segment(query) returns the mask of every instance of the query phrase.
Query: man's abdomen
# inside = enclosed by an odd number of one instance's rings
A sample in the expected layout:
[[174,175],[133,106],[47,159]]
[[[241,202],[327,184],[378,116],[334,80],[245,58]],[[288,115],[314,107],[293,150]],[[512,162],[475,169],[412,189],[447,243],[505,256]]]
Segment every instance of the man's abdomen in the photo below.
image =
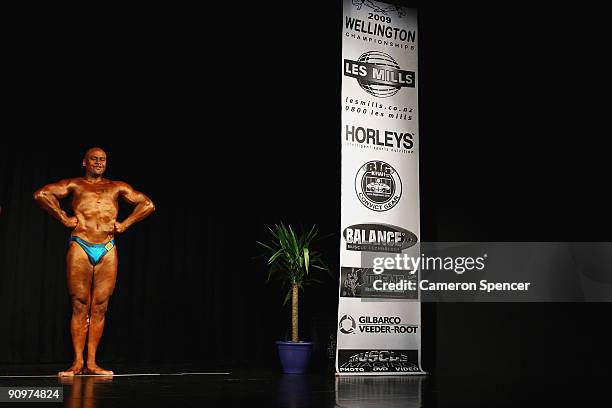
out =
[[109,212],[95,211],[90,210],[85,212],[76,212],[78,223],[72,234],[92,243],[103,243],[113,238],[114,234],[114,227],[117,215],[116,211]]

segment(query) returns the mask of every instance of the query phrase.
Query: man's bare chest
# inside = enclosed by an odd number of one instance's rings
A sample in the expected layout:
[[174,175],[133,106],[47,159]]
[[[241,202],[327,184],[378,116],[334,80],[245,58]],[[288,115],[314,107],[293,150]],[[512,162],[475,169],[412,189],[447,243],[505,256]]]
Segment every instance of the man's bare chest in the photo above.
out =
[[81,186],[73,191],[73,203],[76,204],[116,204],[118,199],[119,193],[118,189],[113,184],[105,184],[103,185],[85,186]]

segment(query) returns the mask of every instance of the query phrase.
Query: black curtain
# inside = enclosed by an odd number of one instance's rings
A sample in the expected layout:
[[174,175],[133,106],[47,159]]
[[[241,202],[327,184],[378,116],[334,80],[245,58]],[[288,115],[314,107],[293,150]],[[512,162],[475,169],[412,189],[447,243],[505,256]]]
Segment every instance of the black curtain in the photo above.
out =
[[[67,360],[71,357],[69,327],[70,306],[65,277],[65,256],[69,231],[37,206],[32,197],[33,192],[44,184],[68,177],[79,177],[82,173],[81,161],[84,145],[102,145],[108,152],[108,178],[127,181],[154,199],[157,209],[154,214],[116,239],[120,263],[116,289],[110,303],[105,332],[100,348],[100,360],[118,361],[203,362],[214,364],[253,363],[273,363],[274,340],[285,339],[290,319],[288,307],[282,308],[283,293],[275,280],[266,285],[265,261],[254,241],[268,239],[265,226],[282,221],[304,228],[316,223],[323,237],[320,246],[332,268],[337,269],[337,247],[339,215],[337,187],[331,180],[338,179],[313,170],[308,177],[299,177],[290,185],[283,185],[283,169],[276,169],[276,164],[257,166],[256,161],[218,160],[214,158],[222,149],[212,143],[202,148],[152,146],[141,148],[125,143],[94,140],[88,142],[64,139],[61,146],[4,148],[2,160],[2,213],[0,217],[0,263],[2,272],[0,362],[27,362]],[[336,308],[337,279],[327,276],[324,285],[309,287],[302,301],[302,332],[305,338],[311,338],[314,319],[335,318]],[[129,214],[131,206],[121,203],[120,220]],[[69,198],[62,201],[64,210],[71,212]],[[304,159],[295,159],[295,164],[307,164]]]
[[[306,226],[315,223],[330,237],[321,247],[337,274],[340,231],[340,78],[341,11],[339,3],[311,14],[297,5],[284,7],[286,17],[275,18],[246,4],[219,32],[215,25],[166,16],[164,25],[154,18],[125,22],[112,32],[95,30],[79,35],[56,28],[41,36],[21,29],[11,65],[15,85],[6,114],[12,125],[0,148],[0,363],[64,362],[70,360],[69,301],[65,286],[64,257],[68,232],[33,203],[32,192],[45,183],[80,175],[83,151],[94,144],[104,147],[109,155],[108,178],[125,180],[154,199],[158,211],[118,239],[120,271],[100,349],[100,361],[278,365],[273,341],[285,337],[289,324],[289,309],[281,307],[283,294],[276,284],[265,284],[265,268],[254,240],[266,238],[265,226],[281,220]],[[482,9],[448,4],[445,8],[419,7],[420,156],[422,241],[610,241],[609,159],[605,141],[605,112],[596,95],[606,82],[601,27],[607,27],[591,10],[500,8]],[[607,323],[612,311],[608,303],[554,304],[425,304],[423,326],[426,368],[438,374],[518,373],[584,371],[602,374],[612,361]],[[337,319],[337,276],[308,290],[302,300],[304,336],[314,335],[317,321]],[[270,40],[266,47],[252,45],[263,38]]]
[[[0,363],[62,362],[71,360],[69,327],[70,307],[66,287],[64,258],[69,232],[35,205],[31,194],[43,184],[82,175],[81,159],[86,148],[96,145],[108,151],[108,178],[126,181],[153,198],[157,211],[118,239],[119,273],[99,351],[101,361],[279,365],[274,341],[287,338],[290,324],[290,308],[282,305],[285,294],[276,281],[266,284],[266,266],[255,241],[268,239],[266,226],[283,221],[299,228],[316,224],[324,238],[320,244],[334,277],[322,277],[324,284],[307,288],[301,301],[301,332],[305,340],[321,334],[336,320],[339,223],[339,153],[338,126],[339,64],[340,5],[330,9],[320,27],[319,39],[334,37],[325,47],[293,29],[309,19],[297,12],[293,22],[280,20],[273,24],[256,24],[252,19],[260,5],[242,5],[242,14],[221,17],[228,39],[220,41],[218,27],[187,15],[166,14],[163,21],[145,17],[122,22],[112,30],[85,29],[88,34],[78,35],[59,24],[46,31],[18,29],[11,67],[15,84],[6,113],[15,127],[0,144],[0,214]],[[283,54],[277,38],[285,30],[292,31],[288,55]],[[305,60],[319,63],[323,72],[309,76],[300,68]],[[247,27],[256,30],[259,46],[251,47]],[[122,204],[121,218],[130,210]],[[69,210],[69,199],[62,203]]]

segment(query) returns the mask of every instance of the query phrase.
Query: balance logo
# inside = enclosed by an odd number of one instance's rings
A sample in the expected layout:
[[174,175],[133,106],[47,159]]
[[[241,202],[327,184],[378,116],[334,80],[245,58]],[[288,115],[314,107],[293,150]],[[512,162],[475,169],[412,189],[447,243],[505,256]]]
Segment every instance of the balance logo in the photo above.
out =
[[347,59],[344,60],[344,75],[350,77],[356,78],[361,88],[369,94],[379,98],[385,98],[393,96],[403,87],[415,87],[415,72],[402,70],[394,58],[388,54],[378,51],[370,51],[361,55],[356,61]]
[[413,246],[417,243],[417,238],[415,234],[408,230],[391,224],[381,224],[371,223],[369,224],[360,224],[348,226],[343,232],[343,236],[346,242],[346,249],[353,251],[386,252],[395,253],[399,253],[403,250]]

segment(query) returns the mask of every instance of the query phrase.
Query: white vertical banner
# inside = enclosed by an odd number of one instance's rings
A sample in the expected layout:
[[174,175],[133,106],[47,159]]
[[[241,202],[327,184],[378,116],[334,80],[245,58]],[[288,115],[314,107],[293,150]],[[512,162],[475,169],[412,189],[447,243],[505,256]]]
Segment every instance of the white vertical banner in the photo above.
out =
[[421,311],[418,291],[390,290],[382,284],[416,279],[404,270],[373,271],[371,261],[374,257],[400,254],[415,244],[420,236],[419,211],[418,138],[417,10],[375,1],[343,0],[342,83],[342,141],[340,283],[336,363],[336,372],[343,375],[423,374],[421,366]]

